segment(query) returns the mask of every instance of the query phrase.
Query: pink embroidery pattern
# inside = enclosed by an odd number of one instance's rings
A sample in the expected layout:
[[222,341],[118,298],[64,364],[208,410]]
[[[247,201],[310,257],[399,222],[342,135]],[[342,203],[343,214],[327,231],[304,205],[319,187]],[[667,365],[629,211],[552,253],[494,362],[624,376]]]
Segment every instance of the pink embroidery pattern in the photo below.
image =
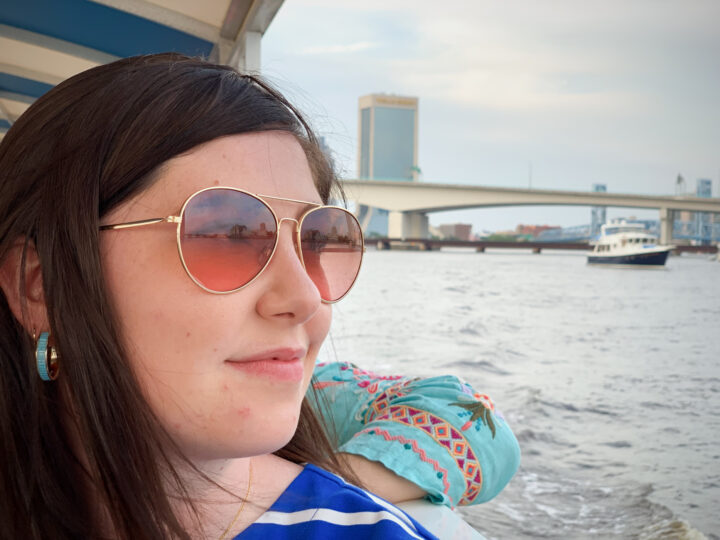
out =
[[[318,381],[313,385],[316,390],[323,390],[337,386],[340,386],[346,383],[352,385],[352,392],[358,396],[358,402],[359,406],[354,415],[354,419],[361,422],[366,416],[368,409],[374,401],[377,393],[386,385],[395,381],[404,380],[402,376],[395,375],[387,376],[379,375],[370,371],[364,370],[348,363],[336,363],[339,370],[337,374],[332,377],[333,381]],[[321,363],[315,367],[322,367],[331,364]]]
[[402,405],[390,405],[384,409],[383,413],[370,419],[375,420],[382,420],[403,423],[423,430],[442,446],[455,461],[465,477],[466,489],[459,503],[460,505],[471,504],[478,496],[482,487],[482,473],[480,465],[468,442],[460,431],[454,428],[450,423],[439,417],[420,409]]
[[447,477],[448,474],[446,469],[442,468],[436,460],[428,458],[424,450],[420,448],[415,440],[406,438],[399,435],[392,435],[385,430],[377,428],[368,428],[354,435],[358,436],[365,433],[382,435],[387,441],[397,441],[404,444],[406,448],[411,449],[418,454],[421,460],[432,465],[434,469],[438,474],[438,477],[442,479],[443,487],[443,493],[447,496],[453,507],[454,503],[449,494],[449,490],[450,486]]
[[378,396],[374,400],[366,411],[364,417],[363,422],[366,424],[372,420],[377,414],[382,414],[396,397],[402,397],[406,395],[403,391],[404,388],[414,381],[410,380],[406,380],[388,387]]

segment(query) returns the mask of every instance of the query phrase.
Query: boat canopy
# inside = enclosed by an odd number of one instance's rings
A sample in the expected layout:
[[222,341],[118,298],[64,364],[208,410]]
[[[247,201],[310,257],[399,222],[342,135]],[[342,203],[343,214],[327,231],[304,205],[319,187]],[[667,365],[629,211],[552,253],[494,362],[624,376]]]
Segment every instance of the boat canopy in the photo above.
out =
[[645,226],[640,223],[627,223],[625,220],[620,222],[613,222],[602,225],[602,235],[604,236],[622,233],[641,233],[646,232]]

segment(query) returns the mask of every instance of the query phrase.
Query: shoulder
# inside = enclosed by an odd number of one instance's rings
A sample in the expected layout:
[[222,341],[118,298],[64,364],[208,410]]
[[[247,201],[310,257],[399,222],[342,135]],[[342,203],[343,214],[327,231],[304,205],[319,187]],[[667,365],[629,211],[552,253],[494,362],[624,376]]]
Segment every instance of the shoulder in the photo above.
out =
[[287,538],[407,539],[408,538],[426,539],[435,537],[402,511],[377,496],[347,483],[337,476],[311,465],[307,465],[278,500],[243,533],[236,540],[259,538],[265,540]]

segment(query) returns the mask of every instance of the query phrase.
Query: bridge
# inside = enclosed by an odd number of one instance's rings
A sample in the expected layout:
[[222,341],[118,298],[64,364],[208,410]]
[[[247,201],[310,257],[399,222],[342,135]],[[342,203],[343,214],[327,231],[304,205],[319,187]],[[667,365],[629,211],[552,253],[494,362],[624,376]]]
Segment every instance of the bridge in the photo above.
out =
[[[391,249],[395,248],[405,250],[431,251],[449,247],[472,249],[482,253],[489,249],[499,249],[530,250],[534,253],[540,253],[544,250],[585,251],[591,250],[594,246],[587,242],[559,242],[537,241],[489,241],[485,240],[475,241],[453,240],[443,240],[423,238],[408,238],[402,239],[398,238],[379,237],[367,239],[366,245],[375,246],[377,250]],[[673,253],[678,254],[687,253],[716,255],[720,250],[716,245],[679,245],[674,247]]]
[[[487,207],[539,205],[600,206],[657,209],[660,213],[661,243],[668,244],[672,242],[673,213],[677,211],[707,212],[720,214],[720,198],[701,198],[690,196],[669,196],[531,189],[411,182],[346,179],[341,182],[348,199],[360,205],[389,210],[388,238],[425,238],[429,237],[428,213],[442,211]],[[363,220],[365,225],[370,220]]]

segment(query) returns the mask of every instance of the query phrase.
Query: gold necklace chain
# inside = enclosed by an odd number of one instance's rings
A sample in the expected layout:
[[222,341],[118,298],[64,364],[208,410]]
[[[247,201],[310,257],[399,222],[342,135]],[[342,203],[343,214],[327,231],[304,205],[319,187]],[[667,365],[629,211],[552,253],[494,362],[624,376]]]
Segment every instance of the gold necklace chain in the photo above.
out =
[[244,508],[245,504],[248,499],[252,482],[252,463],[251,458],[248,465],[248,479],[247,490],[245,496],[242,501],[240,506],[234,517],[230,523],[219,538],[218,540],[224,540],[233,527],[236,523]]

